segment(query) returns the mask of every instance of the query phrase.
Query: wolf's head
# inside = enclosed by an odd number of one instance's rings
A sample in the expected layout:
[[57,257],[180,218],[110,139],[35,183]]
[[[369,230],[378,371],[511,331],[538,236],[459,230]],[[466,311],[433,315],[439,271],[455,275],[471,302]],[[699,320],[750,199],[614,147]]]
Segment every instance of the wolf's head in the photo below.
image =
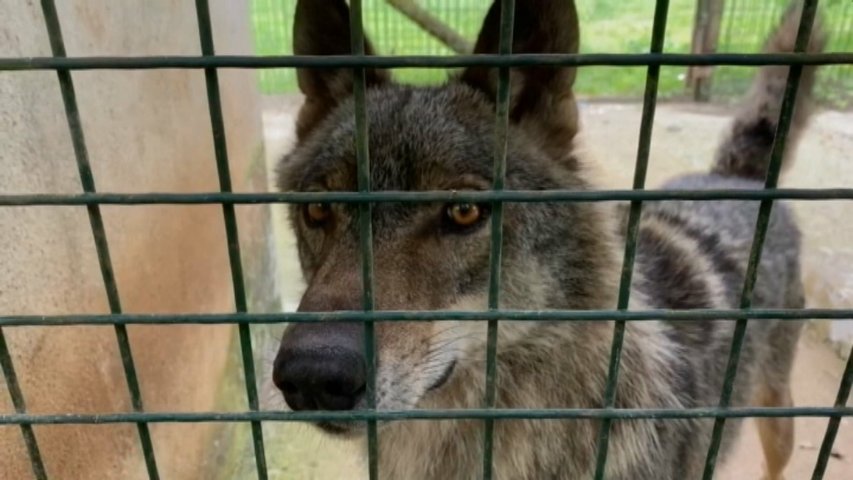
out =
[[[495,151],[497,68],[470,67],[442,87],[414,88],[394,84],[384,70],[367,70],[366,116],[369,134],[371,188],[378,191],[487,190],[492,186]],[[375,204],[372,214],[376,310],[477,310],[486,308],[489,283],[490,204],[455,203]],[[531,309],[592,309],[613,307],[611,231],[598,206],[580,203],[507,204],[504,208],[501,307]],[[513,68],[505,188],[515,190],[588,189],[572,147],[578,121],[573,92],[574,68]],[[485,326],[480,322],[389,322],[376,324],[378,409],[404,409],[422,406],[427,398],[439,398],[450,382],[483,361]],[[279,186],[283,191],[357,191],[353,72],[349,69],[299,69],[299,85],[306,98],[297,122],[298,146],[281,162]],[[274,369],[274,379],[292,409],[355,410],[364,404],[365,366],[361,325],[325,323],[291,325],[284,334]],[[298,239],[299,257],[308,286],[298,310],[318,312],[361,309],[362,290],[356,205],[336,204],[292,205],[289,215]],[[570,0],[524,0],[516,3],[513,51],[517,53],[568,53],[578,51],[578,29],[575,7]],[[318,2],[304,0],[297,3],[294,51],[306,55],[346,54],[350,52],[349,13],[344,0]],[[500,9],[492,5],[476,44],[475,53],[497,53]],[[501,350],[522,339],[536,324],[501,324]],[[351,431],[350,426],[325,424],[328,431]]]

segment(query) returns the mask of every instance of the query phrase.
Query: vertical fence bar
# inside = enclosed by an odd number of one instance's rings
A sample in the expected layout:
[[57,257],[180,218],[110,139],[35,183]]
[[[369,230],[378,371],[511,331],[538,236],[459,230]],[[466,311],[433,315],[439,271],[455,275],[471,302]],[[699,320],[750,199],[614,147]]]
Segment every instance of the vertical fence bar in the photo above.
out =
[[[209,110],[220,191],[231,192],[232,188],[227,149],[226,136],[222,110],[217,70],[213,68],[204,68]],[[247,313],[247,305],[235,208],[233,204],[222,204],[223,215],[227,241],[227,247],[231,271],[235,308],[238,313]],[[238,328],[248,403],[250,411],[259,411],[259,404],[251,338],[250,324],[241,323]],[[209,5],[207,0],[196,0],[196,10],[202,55],[211,56],[215,53]],[[268,478],[262,427],[260,421],[251,421],[251,427],[257,472],[259,480],[264,480]]]
[[725,9],[728,11],[724,14],[722,22],[725,24],[725,32],[723,36],[724,40],[718,47],[718,52],[730,51],[731,47],[731,41],[732,27],[734,22],[735,14],[737,11],[737,6],[738,0],[730,0],[726,2]]
[[[840,425],[841,415],[834,415],[829,420],[827,428],[813,473],[812,480],[820,480],[823,478],[836,436]],[[842,408],[847,404],[853,384],[853,347],[851,347],[845,368],[834,405],[835,408]]]
[[[96,190],[76,99],[76,94],[70,71],[58,69],[57,74],[82,188],[85,193],[94,193]],[[112,265],[108,243],[99,205],[87,205],[87,212],[94,240],[109,307],[112,314],[122,314],[122,308]],[[133,410],[142,413],[143,407],[141,393],[126,326],[115,323],[114,328]],[[41,4],[53,57],[65,57],[66,53],[61,27],[53,0],[42,0]],[[151,480],[159,479],[159,475],[148,425],[144,422],[137,422],[137,428],[148,476]]]
[[[650,65],[647,72],[638,148],[632,189],[642,190],[645,185],[655,113],[660,66]],[[624,256],[617,303],[617,310],[627,310],[629,305],[633,271],[642,209],[642,201],[631,201]],[[604,395],[604,408],[612,408],[614,404],[625,331],[625,321],[615,321],[608,372],[608,377]],[[658,0],[656,3],[650,47],[650,53],[660,53],[663,49],[669,5],[669,0]],[[606,418],[602,420],[598,436],[596,466],[594,478],[600,480],[604,478],[612,419]]]
[[[16,413],[21,414],[26,413],[26,407],[24,397],[18,382],[11,355],[9,351],[2,327],[0,327],[0,364],[14,408]],[[21,431],[30,460],[33,476],[38,480],[46,480],[47,476],[32,425],[20,424]]]
[[[364,67],[356,67],[353,72],[354,76],[354,96],[356,131],[357,179],[359,192],[369,192],[371,187],[370,164],[366,110],[366,79]],[[372,222],[372,203],[359,203],[359,240],[361,255],[361,266],[363,294],[362,298],[363,310],[367,312],[374,310]],[[375,326],[373,320],[365,320],[364,327],[365,356],[367,369],[366,397],[368,409],[376,410],[376,372],[377,358],[375,344]],[[361,0],[350,0],[350,18],[351,52],[354,56],[363,57],[365,52],[363,26],[362,4]],[[376,419],[367,420],[368,473],[371,480],[378,479],[378,436]]]
[[[57,69],[59,81],[83,190],[89,194],[96,191],[89,161],[70,71]],[[221,192],[231,192],[231,184],[217,70],[205,68],[205,74],[215,151]],[[354,91],[359,192],[369,192],[371,183],[366,102],[365,72],[363,67],[354,67]],[[493,190],[502,190],[505,182],[510,72],[507,66],[498,69]],[[643,189],[647,172],[660,66],[648,66],[647,77],[633,189]],[[802,67],[791,66],[764,188],[776,187]],[[111,313],[121,314],[121,306],[99,205],[87,205],[89,217]],[[372,228],[372,203],[359,203],[359,226],[364,312],[374,310]],[[739,308],[749,310],[773,202],[769,199],[761,201]],[[631,201],[617,309],[627,311],[642,208],[641,201]],[[223,208],[236,309],[240,314],[247,311],[234,204],[223,203]],[[491,225],[489,311],[499,311],[502,242],[503,202],[493,200]],[[747,323],[747,319],[739,319],[736,324],[719,404],[721,410],[729,407]],[[142,401],[126,327],[116,323],[116,334],[134,411],[143,412]],[[496,364],[498,320],[489,320],[487,330],[485,407],[494,408],[496,400]],[[615,322],[604,407],[613,408],[625,331],[624,320]],[[240,322],[239,330],[250,410],[259,410],[249,324]],[[24,413],[26,408],[4,335],[0,328],[0,362],[16,412]],[[365,320],[365,345],[368,375],[367,386],[368,408],[375,410],[376,357],[374,320]],[[65,56],[65,49],[53,0],[41,0],[54,57]],[[203,56],[215,55],[208,0],[195,0]],[[840,413],[830,418],[812,478],[819,479],[823,477],[841,419]],[[512,50],[514,0],[501,0],[500,53],[508,56]],[[351,0],[351,47],[354,56],[364,57],[364,42],[361,0]],[[662,52],[669,0],[658,0],[656,7],[650,52]],[[726,417],[717,416],[702,478],[712,479]],[[32,426],[20,424],[36,478],[42,480],[46,475]],[[817,6],[817,0],[806,0],[797,36],[796,51],[802,51],[807,43]],[[493,474],[494,418],[486,418],[484,432],[483,478],[491,479]],[[159,478],[147,422],[136,422],[149,477]],[[605,418],[599,433],[595,479],[603,478],[606,464],[611,419]],[[376,420],[367,420],[370,479],[378,478],[378,448]],[[259,479],[267,479],[262,430],[259,421],[251,421]],[[834,406],[839,409],[846,404],[853,382],[853,357],[850,353]]]
[[[790,126],[802,69],[799,64],[790,67],[776,131],[765,181],[765,189],[775,188],[779,178],[787,135]],[[744,310],[751,308],[753,291],[757,277],[761,254],[773,204],[773,199],[761,200],[741,297],[740,308]],[[729,407],[741,351],[747,327],[747,319],[737,319],[735,327],[719,403],[719,407],[724,409]],[[805,52],[818,4],[818,0],[805,0],[795,43],[795,52]],[[706,459],[703,476],[703,480],[712,480],[725,424],[725,417],[717,417],[714,422],[711,440]]]
[[[505,181],[510,87],[510,69],[502,66],[498,71],[498,83],[496,105],[495,144],[493,174],[493,191],[503,190]],[[491,222],[490,269],[488,303],[488,310],[499,310],[500,300],[500,283],[503,231],[503,202],[496,201],[491,204],[492,215]],[[488,320],[487,327],[486,369],[486,386],[484,402],[485,408],[494,408],[496,401],[496,362],[498,331],[498,320]],[[500,55],[510,55],[512,51],[515,0],[501,0],[501,9],[498,51]],[[489,418],[484,421],[483,454],[483,479],[490,480],[493,476],[494,419]]]

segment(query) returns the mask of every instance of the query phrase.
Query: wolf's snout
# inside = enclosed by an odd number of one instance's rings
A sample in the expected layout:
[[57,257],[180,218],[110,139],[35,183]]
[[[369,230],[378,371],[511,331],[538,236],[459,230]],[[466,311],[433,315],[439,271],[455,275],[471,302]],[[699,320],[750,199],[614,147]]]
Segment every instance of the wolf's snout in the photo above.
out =
[[276,386],[283,392],[286,403],[294,410],[349,410],[354,408],[364,395],[366,382],[366,369],[363,351],[363,326],[359,324],[344,324],[322,323],[318,324],[303,324],[291,326],[284,334],[274,366],[273,380]]

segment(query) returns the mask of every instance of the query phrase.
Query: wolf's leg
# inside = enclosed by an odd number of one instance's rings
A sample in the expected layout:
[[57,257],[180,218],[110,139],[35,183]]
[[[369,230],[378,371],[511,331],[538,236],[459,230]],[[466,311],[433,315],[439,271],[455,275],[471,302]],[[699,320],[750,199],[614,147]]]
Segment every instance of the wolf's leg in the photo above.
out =
[[[794,441],[794,420],[791,416],[782,418],[757,418],[756,420],[766,462],[766,473],[764,479],[769,480],[782,480],[784,470],[792,454]],[[764,407],[789,407],[793,405],[789,385],[762,385],[757,393],[757,403]]]

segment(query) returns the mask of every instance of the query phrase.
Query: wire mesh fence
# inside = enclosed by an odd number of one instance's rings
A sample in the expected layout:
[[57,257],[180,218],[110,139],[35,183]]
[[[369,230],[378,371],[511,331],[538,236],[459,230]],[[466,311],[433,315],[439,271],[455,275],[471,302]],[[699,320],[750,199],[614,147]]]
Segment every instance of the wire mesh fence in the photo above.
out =
[[[786,7],[788,2],[784,0],[731,0],[725,3],[718,52],[751,52],[760,51],[764,39],[774,26],[774,20],[779,17]],[[825,0],[822,4],[824,27],[829,36],[827,51],[850,51],[853,47],[853,2],[842,0]],[[853,104],[853,65],[841,65],[824,69],[818,73],[815,96],[824,103],[835,107],[846,108]],[[727,67],[720,67],[715,73],[712,85],[712,94],[718,97],[731,98],[738,96],[748,88],[751,72],[747,69]]]
[[[703,478],[712,479],[726,418],[782,416],[816,416],[830,419],[814,471],[814,479],[821,479],[842,417],[853,416],[853,408],[845,406],[853,381],[853,354],[849,360],[833,408],[731,408],[729,403],[748,319],[853,318],[853,310],[764,310],[751,308],[751,298],[773,201],[786,198],[809,200],[853,199],[853,188],[827,189],[780,189],[776,186],[803,64],[853,65],[853,53],[749,55],[732,54],[694,55],[665,54],[669,1],[658,0],[654,6],[651,35],[641,53],[605,55],[544,54],[511,55],[513,0],[502,0],[501,46],[497,55],[419,56],[363,57],[362,1],[352,0],[352,56],[326,57],[216,57],[211,32],[208,1],[196,0],[201,57],[99,57],[65,58],[60,23],[52,0],[41,0],[53,58],[0,58],[0,69],[6,74],[30,70],[56,70],[73,140],[83,193],[63,195],[46,193],[22,195],[0,194],[0,207],[43,205],[86,205],[110,307],[110,315],[0,316],[0,363],[16,413],[0,414],[0,425],[19,425],[37,479],[47,478],[33,425],[120,423],[136,423],[149,478],[160,478],[147,426],[152,422],[250,422],[258,479],[268,477],[261,421],[361,420],[368,424],[369,477],[378,478],[377,420],[400,421],[418,419],[475,419],[483,421],[483,478],[493,478],[494,421],[509,419],[601,419],[595,479],[604,478],[611,421],[619,419],[668,418],[714,418],[714,427]],[[643,114],[632,190],[614,191],[507,191],[504,186],[511,67],[542,64],[572,66],[645,66]],[[356,69],[355,102],[358,179],[358,192],[256,194],[232,193],[217,72],[219,68],[254,68],[275,76],[292,67],[350,67]],[[203,193],[97,194],[86,154],[86,142],[78,117],[72,71],[87,69],[140,69],[181,68],[204,69],[206,82],[220,192]],[[496,117],[498,137],[494,153],[494,183],[490,192],[371,192],[370,160],[365,109],[364,67],[434,69],[475,64],[499,67]],[[651,191],[644,188],[660,77],[665,68],[717,64],[739,65],[786,64],[792,65],[764,190]],[[618,306],[611,311],[509,311],[500,309],[500,264],[503,233],[502,206],[504,202],[545,202],[631,201]],[[238,203],[302,203],[319,201],[358,204],[363,290],[362,312],[257,314],[247,312],[234,209]],[[108,242],[100,216],[101,204],[209,204],[222,205],[235,299],[235,313],[219,315],[131,315],[122,313],[111,266]],[[487,312],[374,312],[371,206],[378,202],[420,202],[437,200],[471,200],[492,202],[489,303]],[[761,203],[739,310],[650,311],[633,312],[628,309],[630,288],[642,202],[657,199],[748,199]],[[250,324],[309,322],[322,320],[364,322],[368,373],[368,409],[348,412],[259,412],[250,332]],[[497,332],[500,320],[616,321],[604,406],[599,409],[495,409],[495,366]],[[377,411],[374,402],[375,363],[374,322],[449,320],[488,321],[486,393],[481,410]],[[36,415],[28,413],[2,329],[31,325],[114,325],[134,410],[129,413]],[[130,324],[229,324],[238,325],[249,410],[235,413],[146,412],[142,404],[125,327]],[[663,320],[733,320],[737,325],[726,370],[726,378],[717,407],[686,409],[615,409],[614,400],[625,321]],[[818,2],[807,0],[797,39],[797,50],[804,50]],[[481,10],[446,10],[448,21],[468,22],[467,17]],[[287,25],[292,16],[280,9],[281,16],[264,21]],[[385,17],[370,17],[365,9],[366,26]]]
[[[647,51],[649,33],[652,29],[654,2],[601,0],[578,0],[580,20],[583,25],[581,47],[583,53],[641,53]],[[382,55],[453,55],[453,49],[418,26],[386,0],[365,0],[364,18],[365,27]],[[726,2],[717,51],[728,53],[760,53],[764,40],[787,4],[787,0],[734,0]],[[292,25],[295,0],[253,0],[251,8],[256,52],[261,55],[287,55],[292,53]],[[590,68],[579,72],[576,90],[581,96],[596,97],[636,98],[643,95],[644,70],[627,68],[617,72],[604,68]],[[490,2],[486,0],[423,0],[416,3],[468,42],[473,42]],[[663,52],[690,53],[696,0],[673,0],[669,5],[667,29]],[[822,69],[818,75],[816,98],[830,107],[847,108],[853,100],[853,66],[839,65]],[[853,47],[853,3],[845,0],[826,0],[822,5],[826,21],[825,29],[829,34],[828,51],[850,51]],[[735,98],[747,89],[752,74],[750,68],[722,67],[715,69],[711,92],[714,98],[723,101]],[[290,69],[269,69],[258,72],[261,92],[269,94],[297,92],[295,72]],[[680,67],[663,67],[659,80],[659,98],[678,98],[687,95],[684,79],[687,68]],[[394,75],[402,82],[418,84],[436,84],[447,78],[447,71],[438,69],[402,69],[395,70]]]

